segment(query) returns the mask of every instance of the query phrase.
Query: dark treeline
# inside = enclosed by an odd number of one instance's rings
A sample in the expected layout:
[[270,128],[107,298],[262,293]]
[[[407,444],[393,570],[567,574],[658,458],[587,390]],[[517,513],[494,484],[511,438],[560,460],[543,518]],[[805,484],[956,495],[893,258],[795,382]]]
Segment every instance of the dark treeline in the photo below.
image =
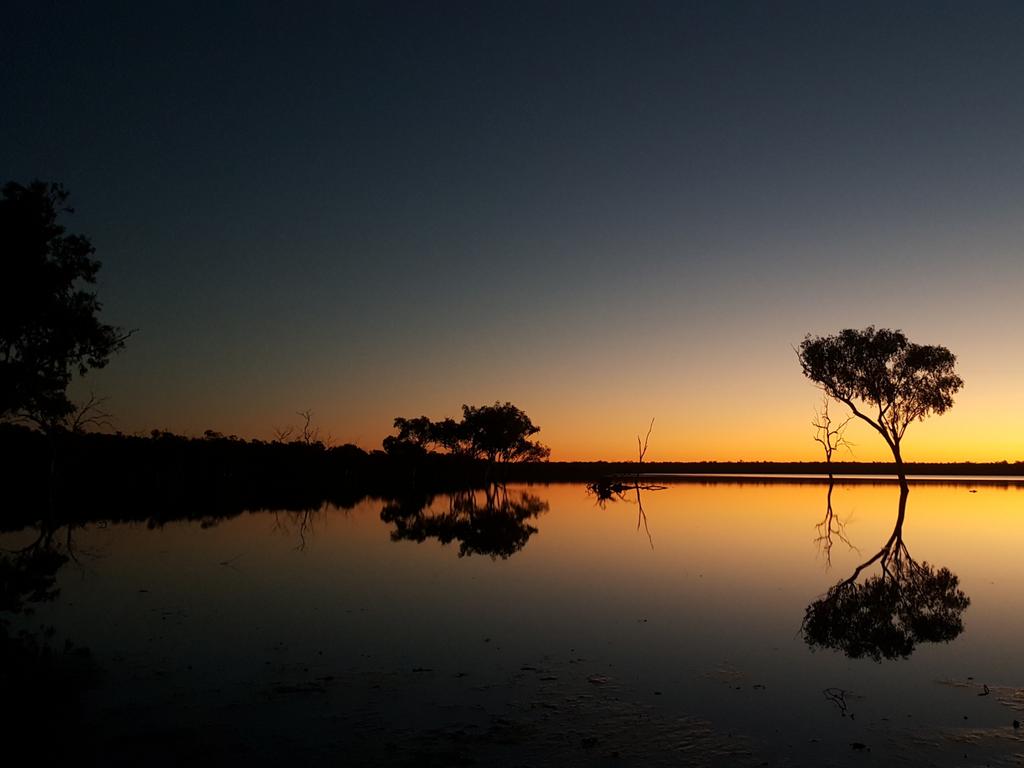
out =
[[388,499],[484,486],[488,470],[485,462],[437,453],[414,457],[392,456],[380,451],[367,452],[351,444],[330,448],[318,442],[249,441],[212,434],[198,439],[157,431],[148,436],[65,432],[47,435],[14,425],[0,425],[0,456],[7,478],[0,529],[11,530],[35,524],[44,516],[53,523],[74,524],[98,520],[159,522],[183,519],[201,520],[260,510],[307,510],[327,503],[349,508],[368,496]]
[[[634,462],[532,462],[491,465],[485,460],[460,455],[426,452],[412,455],[363,450],[351,444],[329,448],[318,442],[249,441],[213,434],[197,439],[156,431],[148,436],[68,432],[50,435],[12,425],[0,425],[0,457],[7,479],[0,528],[11,530],[36,523],[47,509],[66,524],[92,521],[202,519],[259,510],[299,510],[317,508],[326,503],[349,508],[366,497],[394,500],[488,486],[494,482],[554,483],[559,482],[593,482],[605,476],[635,474],[640,466]],[[646,474],[691,474],[705,476],[741,474],[787,474],[826,475],[830,469],[840,481],[843,475],[896,475],[893,463],[821,462],[645,462],[641,467]],[[911,475],[1010,476],[1024,474],[1024,463],[994,463],[906,464]]]

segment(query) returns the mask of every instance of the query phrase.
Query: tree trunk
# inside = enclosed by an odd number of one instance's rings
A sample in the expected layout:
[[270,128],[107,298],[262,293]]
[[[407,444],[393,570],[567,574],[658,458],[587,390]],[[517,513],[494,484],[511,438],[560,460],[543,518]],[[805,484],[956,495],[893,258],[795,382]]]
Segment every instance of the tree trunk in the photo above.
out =
[[49,452],[49,463],[46,483],[47,489],[47,514],[51,517],[54,515],[58,477],[58,455],[57,436],[53,430],[49,428],[45,430]]
[[907,482],[905,468],[900,450],[900,445],[898,441],[894,441],[892,445],[892,449],[894,456],[900,487],[902,492],[909,492],[909,487]]

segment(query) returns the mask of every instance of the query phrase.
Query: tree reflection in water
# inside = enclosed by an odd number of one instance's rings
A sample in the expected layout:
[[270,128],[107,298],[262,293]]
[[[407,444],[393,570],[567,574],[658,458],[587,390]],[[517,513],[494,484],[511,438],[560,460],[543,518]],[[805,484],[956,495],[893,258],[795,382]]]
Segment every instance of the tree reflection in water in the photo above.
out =
[[[29,545],[17,550],[0,552],[0,686],[9,705],[2,719],[3,726],[33,745],[33,755],[43,763],[74,751],[76,759],[82,756],[83,734],[78,733],[80,696],[95,681],[96,671],[88,653],[66,641],[60,647],[53,643],[53,629],[45,626],[31,628],[26,618],[32,615],[36,605],[54,600],[59,596],[58,573],[67,562],[75,558],[71,527],[63,541],[52,527],[41,526],[37,538]],[[64,739],[52,739],[53,731],[59,731]]]
[[[308,507],[296,510],[274,510],[272,514],[274,519],[272,530],[288,535],[293,529],[298,539],[295,549],[299,551],[305,551],[309,539],[315,532],[315,523],[324,517],[328,508],[328,502],[323,502],[317,507]],[[348,511],[343,508],[338,508],[342,511]]]
[[[54,532],[43,529],[32,543],[25,547],[11,552],[0,553],[0,616],[7,614],[23,614],[31,612],[31,604],[52,601],[60,594],[55,580],[58,572],[70,557],[56,542]],[[67,551],[70,551],[70,532],[69,528]],[[5,623],[0,618],[0,627]]]
[[[613,478],[603,478],[587,485],[588,492],[596,497],[598,506],[604,510],[608,502],[621,501],[635,504],[638,510],[637,521],[638,532],[642,524],[651,548],[654,549],[653,538],[649,527],[646,513],[643,506],[642,491],[653,491],[664,490],[666,486],[653,483],[642,482],[637,474],[631,482],[626,482]],[[632,490],[635,494],[635,500],[630,499],[626,494]]]
[[826,512],[822,521],[815,526],[818,535],[814,541],[825,560],[827,570],[831,568],[831,553],[834,541],[834,537],[837,538],[851,550],[860,553],[849,540],[846,534],[846,521],[836,516],[832,503],[832,497],[835,484],[830,480],[826,497]]
[[[903,530],[908,492],[904,487],[901,491],[896,525],[890,537],[875,555],[857,567],[849,578],[833,586],[825,596],[807,607],[801,630],[805,641],[812,649],[819,647],[839,650],[852,658],[868,657],[876,661],[909,657],[920,642],[950,642],[964,630],[962,616],[971,601],[959,588],[958,577],[946,568],[938,568],[912,558],[903,539]],[[881,571],[858,584],[858,579],[864,571],[877,563]]]
[[510,494],[504,486],[492,485],[481,491],[468,490],[449,494],[447,510],[436,511],[433,497],[426,495],[412,496],[386,503],[381,512],[381,520],[394,525],[390,538],[394,541],[410,540],[420,542],[432,537],[444,544],[459,541],[459,556],[486,555],[494,559],[506,559],[520,550],[537,530],[529,521],[548,510],[548,503],[525,491]]

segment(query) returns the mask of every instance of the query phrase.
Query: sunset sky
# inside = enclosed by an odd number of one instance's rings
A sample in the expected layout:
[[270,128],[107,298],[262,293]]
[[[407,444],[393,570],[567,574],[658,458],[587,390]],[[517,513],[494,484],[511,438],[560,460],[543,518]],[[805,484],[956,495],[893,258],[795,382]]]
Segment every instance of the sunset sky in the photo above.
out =
[[[654,416],[649,460],[818,459],[810,423],[819,394],[801,375],[793,348],[804,336],[869,325],[902,328],[913,341],[949,346],[967,383],[951,412],[909,428],[903,456],[908,460],[1024,460],[1024,6],[1017,2],[829,3],[370,2],[348,3],[47,3],[14,4],[0,27],[0,180],[61,180],[76,210],[67,225],[91,237],[103,266],[98,287],[106,321],[139,330],[107,369],[89,375],[76,392],[104,394],[121,430],[217,431],[267,439],[305,408],[334,440],[376,449],[397,415],[457,416],[461,405],[510,400],[530,414],[556,459],[627,459]],[[887,458],[881,438],[856,428],[853,459]]]

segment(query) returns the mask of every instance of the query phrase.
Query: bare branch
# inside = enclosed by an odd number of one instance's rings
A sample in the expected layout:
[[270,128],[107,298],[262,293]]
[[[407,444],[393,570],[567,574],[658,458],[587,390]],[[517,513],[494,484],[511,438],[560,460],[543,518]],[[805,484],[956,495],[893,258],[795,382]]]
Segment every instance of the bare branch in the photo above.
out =
[[101,407],[109,399],[105,397],[98,398],[94,393],[90,392],[89,398],[80,406],[76,410],[68,419],[68,429],[75,433],[85,433],[87,428],[102,429],[114,429],[111,422],[112,414],[106,411]]
[[843,447],[849,450],[852,445],[845,437],[845,431],[849,423],[853,420],[854,416],[850,416],[838,423],[834,422],[829,410],[830,400],[828,394],[823,394],[821,408],[817,410],[811,423],[816,431],[813,439],[823,447],[827,464],[831,462],[835,451]]
[[299,439],[306,444],[310,444],[317,441],[319,434],[319,428],[314,428],[311,426],[312,420],[312,411],[308,409],[297,413],[305,422],[301,428],[301,435]]
[[642,463],[648,448],[648,443],[655,419],[652,417],[647,433],[641,446],[639,434],[637,437],[639,454],[639,463]]

